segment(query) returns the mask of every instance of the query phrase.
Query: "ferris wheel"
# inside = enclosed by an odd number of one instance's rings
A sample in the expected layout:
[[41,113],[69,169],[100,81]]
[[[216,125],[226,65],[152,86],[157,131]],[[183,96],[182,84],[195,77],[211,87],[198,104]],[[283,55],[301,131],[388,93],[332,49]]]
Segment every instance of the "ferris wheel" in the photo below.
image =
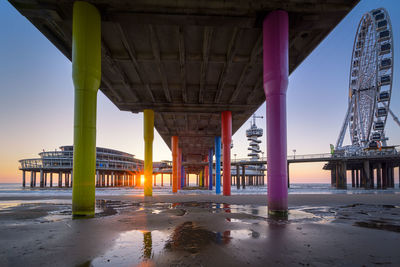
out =
[[363,15],[358,27],[354,42],[350,69],[348,109],[346,115],[336,146],[338,149],[342,148],[343,141],[347,127],[349,127],[349,132],[352,145],[350,147],[356,148],[377,147],[379,143],[386,146],[385,127],[388,113],[390,113],[398,124],[398,120],[394,115],[389,108],[391,96],[393,75],[393,40],[391,23],[387,11],[383,8],[379,8],[371,11]]

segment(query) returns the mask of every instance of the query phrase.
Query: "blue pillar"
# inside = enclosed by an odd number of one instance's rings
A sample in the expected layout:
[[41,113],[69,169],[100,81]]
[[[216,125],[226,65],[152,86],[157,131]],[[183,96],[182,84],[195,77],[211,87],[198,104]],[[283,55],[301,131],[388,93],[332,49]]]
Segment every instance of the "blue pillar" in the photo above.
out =
[[209,163],[209,190],[212,190],[213,184],[213,148],[210,148],[209,151],[209,157],[208,155]]
[[216,190],[216,194],[221,194],[221,165],[220,167],[221,159],[221,137],[215,137],[215,148],[216,166],[216,179],[215,184]]
[[[184,187],[185,171],[183,164],[181,164],[181,178],[180,176],[181,180],[180,178],[181,184],[181,188]],[[183,156],[182,154],[182,158],[181,162],[183,162]]]

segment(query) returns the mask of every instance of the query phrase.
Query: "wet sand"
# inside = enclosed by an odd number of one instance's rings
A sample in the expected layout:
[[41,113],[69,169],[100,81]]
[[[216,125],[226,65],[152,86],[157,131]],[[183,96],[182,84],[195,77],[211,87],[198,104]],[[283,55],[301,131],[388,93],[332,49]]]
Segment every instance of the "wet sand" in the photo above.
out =
[[141,196],[102,196],[96,202],[96,217],[92,219],[71,219],[71,200],[67,197],[0,197],[0,266],[206,266],[366,266],[381,265],[400,266],[400,194],[318,195],[298,195],[290,194],[289,199],[290,210],[288,220],[274,220],[267,217],[266,195],[236,195],[229,197],[210,195],[167,195],[148,198]]

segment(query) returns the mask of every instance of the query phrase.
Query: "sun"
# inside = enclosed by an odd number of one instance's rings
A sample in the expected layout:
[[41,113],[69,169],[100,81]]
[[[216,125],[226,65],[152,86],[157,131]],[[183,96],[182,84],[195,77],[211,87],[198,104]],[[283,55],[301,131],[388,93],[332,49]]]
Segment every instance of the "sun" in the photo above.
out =
[[144,175],[141,175],[140,178],[141,185],[144,185],[145,180]]

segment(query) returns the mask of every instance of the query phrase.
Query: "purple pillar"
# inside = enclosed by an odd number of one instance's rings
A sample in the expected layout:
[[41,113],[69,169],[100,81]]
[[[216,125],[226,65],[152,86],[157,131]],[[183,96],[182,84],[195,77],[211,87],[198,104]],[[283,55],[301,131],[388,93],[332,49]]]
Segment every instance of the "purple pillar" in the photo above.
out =
[[211,148],[209,148],[209,153],[208,157],[209,163],[209,178],[208,176],[209,180],[209,184],[208,182],[209,188],[207,189],[212,190],[213,188],[213,149]]
[[287,140],[286,117],[286,92],[288,84],[288,15],[286,11],[281,10],[277,10],[269,13],[264,20],[263,25],[263,74],[264,90],[266,97],[267,138],[267,154],[268,202],[268,209],[270,214],[286,214],[288,209],[287,168]]

